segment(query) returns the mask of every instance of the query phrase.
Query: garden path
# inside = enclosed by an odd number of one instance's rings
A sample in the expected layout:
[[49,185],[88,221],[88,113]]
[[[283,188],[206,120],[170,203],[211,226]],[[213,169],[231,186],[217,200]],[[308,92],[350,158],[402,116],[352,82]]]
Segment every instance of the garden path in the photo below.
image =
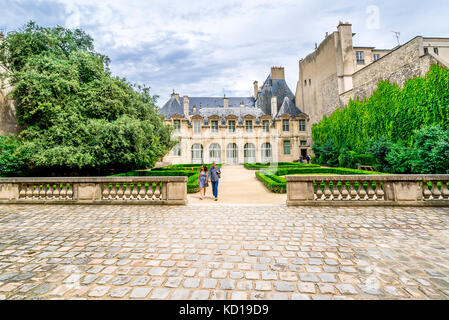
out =
[[215,204],[221,204],[225,203],[230,204],[286,204],[286,194],[276,194],[269,191],[255,176],[255,171],[245,169],[243,165],[223,165],[222,170],[222,177],[219,184],[219,193],[217,202],[213,201],[212,190],[211,184],[207,189],[206,194],[206,199],[200,201],[200,193],[193,194],[189,194],[188,197],[189,204],[204,204],[208,203]]

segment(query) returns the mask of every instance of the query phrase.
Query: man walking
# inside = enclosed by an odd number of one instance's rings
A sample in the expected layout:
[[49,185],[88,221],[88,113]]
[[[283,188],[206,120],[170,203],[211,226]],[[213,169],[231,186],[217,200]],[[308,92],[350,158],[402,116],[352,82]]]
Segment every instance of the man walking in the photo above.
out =
[[209,170],[209,178],[211,182],[212,186],[213,194],[216,202],[218,199],[218,185],[221,173],[220,169],[217,167],[215,161],[214,163],[213,161],[212,166]]

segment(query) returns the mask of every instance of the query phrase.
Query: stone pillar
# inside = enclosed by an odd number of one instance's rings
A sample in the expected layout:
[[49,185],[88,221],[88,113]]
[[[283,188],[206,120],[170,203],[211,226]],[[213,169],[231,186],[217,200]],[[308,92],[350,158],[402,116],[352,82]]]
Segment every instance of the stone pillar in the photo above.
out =
[[228,108],[229,106],[229,100],[225,95],[224,98],[223,104],[224,108]]
[[184,96],[183,98],[184,114],[187,119],[189,119],[189,100],[188,96]]
[[258,85],[258,81],[254,81],[253,85],[254,87],[254,97],[256,101],[258,98],[258,89],[259,91]]

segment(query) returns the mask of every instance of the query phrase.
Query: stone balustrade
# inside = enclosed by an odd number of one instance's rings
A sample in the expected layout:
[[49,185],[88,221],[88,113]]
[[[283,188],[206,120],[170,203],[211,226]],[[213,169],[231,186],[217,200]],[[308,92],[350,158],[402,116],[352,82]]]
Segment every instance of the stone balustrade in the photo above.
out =
[[293,206],[297,205],[328,206],[401,206],[449,206],[449,191],[448,187],[449,179],[449,175],[370,175],[348,176],[304,176],[287,176],[287,205]]
[[53,177],[49,178],[0,178],[0,203],[25,203],[36,204],[40,203],[63,204],[149,204],[182,205],[187,203],[187,177]]

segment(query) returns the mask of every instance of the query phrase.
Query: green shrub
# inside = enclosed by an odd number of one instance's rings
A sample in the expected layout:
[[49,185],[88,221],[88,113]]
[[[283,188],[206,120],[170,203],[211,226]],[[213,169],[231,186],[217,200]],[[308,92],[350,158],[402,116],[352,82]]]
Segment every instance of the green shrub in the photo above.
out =
[[0,135],[0,176],[5,177],[18,176],[22,176],[27,174],[28,168],[25,162],[25,153],[27,152],[19,148],[19,143],[13,135],[8,136],[4,136]]
[[340,167],[349,168],[353,168],[353,169],[357,168],[357,156],[356,152],[348,150],[342,153],[341,153],[338,159]]
[[286,183],[284,182],[278,182],[273,179],[276,179],[274,175],[265,174],[258,171],[254,174],[256,174],[257,179],[263,183],[269,190],[275,193],[286,193]]

